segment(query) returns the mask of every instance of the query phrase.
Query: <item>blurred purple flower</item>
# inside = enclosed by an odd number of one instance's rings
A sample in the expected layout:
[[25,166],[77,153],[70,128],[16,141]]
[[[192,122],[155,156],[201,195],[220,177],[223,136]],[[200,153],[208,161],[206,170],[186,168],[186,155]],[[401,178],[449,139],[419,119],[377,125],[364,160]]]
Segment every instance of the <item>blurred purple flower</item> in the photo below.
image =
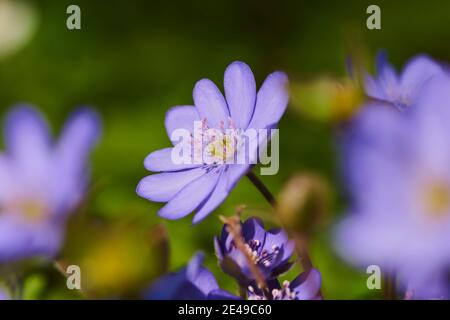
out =
[[381,266],[384,272],[396,274],[403,288],[419,298],[436,298],[449,297],[447,273],[450,262],[450,150],[449,138],[450,108],[450,75],[440,74],[429,80],[416,98],[414,108],[409,108],[401,112],[394,108],[388,108],[378,104],[367,105],[345,132],[343,140],[344,144],[343,155],[344,170],[352,202],[351,215],[342,222],[337,231],[337,246],[340,253],[349,261],[365,268],[372,264]]
[[100,128],[98,116],[90,110],[82,110],[75,113],[65,127],[57,143],[52,142],[47,126],[40,114],[30,107],[17,107],[8,114],[5,125],[6,152],[0,154],[0,262],[10,261],[33,256],[52,256],[56,254],[61,244],[63,236],[63,225],[68,215],[82,199],[89,176],[86,166],[86,161],[91,149],[98,138]]
[[240,298],[224,290],[220,289],[214,276],[211,272],[202,266],[204,257],[202,253],[197,253],[191,260],[186,267],[176,273],[172,273],[162,277],[153,284],[150,287],[144,295],[146,299],[151,300],[201,300],[210,299],[214,300],[229,299],[238,299]]
[[[168,203],[158,212],[161,217],[169,219],[181,219],[196,210],[192,223],[198,223],[221,204],[243,175],[247,173],[255,156],[256,150],[247,151],[245,147],[238,148],[228,145],[227,141],[235,141],[236,136],[228,137],[226,130],[266,129],[275,127],[285,111],[289,97],[287,92],[288,78],[283,72],[274,72],[267,77],[257,94],[253,73],[244,62],[234,62],[227,67],[224,77],[225,98],[215,84],[207,79],[202,79],[196,83],[193,93],[194,102],[195,106],[177,106],[170,109],[166,114],[165,124],[169,138],[176,129],[186,129],[194,137],[194,124],[197,120],[202,122],[202,137],[208,136],[204,134],[210,127],[224,133],[224,141],[209,141],[208,147],[212,148],[210,158],[206,163],[204,158],[201,163],[175,164],[172,158],[173,147],[156,151],[147,156],[144,162],[145,168],[150,171],[161,173],[148,176],[142,179],[139,183],[136,191],[138,195],[151,201]],[[235,157],[240,153],[248,153],[245,157],[246,161],[242,164],[231,164],[223,159],[225,153],[227,159]],[[266,144],[267,139],[257,138],[261,148]],[[175,147],[178,142],[172,141]]]
[[[262,221],[258,218],[248,218],[242,225],[242,236],[246,247],[254,262],[262,272],[266,279],[272,279],[289,270],[292,265],[289,261],[293,253],[294,247],[294,243],[288,239],[287,234],[281,229],[273,229],[266,232]],[[220,238],[215,237],[215,250],[221,266],[225,272],[237,278],[240,283],[245,286],[255,279],[249,268],[248,259],[244,253],[236,247],[231,234],[227,230],[227,225],[224,225]]]
[[10,300],[10,297],[8,293],[7,295],[7,291],[1,287],[0,288],[0,301],[3,300]]
[[281,286],[278,280],[274,279],[267,282],[268,286],[268,294],[264,294],[264,292],[255,285],[248,285],[248,299],[251,300],[320,300],[322,299],[320,291],[321,285],[321,276],[319,271],[313,268],[307,274],[304,272],[297,277],[291,282],[285,280]]
[[376,69],[378,77],[374,78],[367,74],[365,78],[365,90],[368,96],[386,102],[391,103],[401,109],[409,106],[415,103],[416,98],[423,86],[434,76],[443,72],[442,68],[438,64],[428,57],[424,55],[420,55],[413,58],[407,63],[401,75],[398,75],[394,69],[387,60],[387,54],[383,51],[379,51],[377,58]]

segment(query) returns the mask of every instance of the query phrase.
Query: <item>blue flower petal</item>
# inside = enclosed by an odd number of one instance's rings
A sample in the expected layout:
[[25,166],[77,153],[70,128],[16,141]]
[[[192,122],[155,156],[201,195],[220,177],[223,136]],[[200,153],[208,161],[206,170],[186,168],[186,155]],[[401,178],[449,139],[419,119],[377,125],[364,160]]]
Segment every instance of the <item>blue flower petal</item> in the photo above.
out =
[[376,69],[379,79],[384,85],[387,89],[387,87],[392,87],[398,85],[398,79],[397,74],[395,70],[391,64],[389,63],[388,58],[387,52],[383,50],[382,50],[377,54],[376,63]]
[[229,193],[236,185],[243,176],[247,174],[251,167],[249,164],[236,164],[234,165],[229,165],[227,169],[226,168],[228,177],[227,182],[227,189]]
[[275,126],[279,121],[286,109],[289,99],[288,86],[289,82],[286,74],[282,72],[274,72],[268,76],[258,92],[254,114],[248,126],[250,128],[261,129]]
[[242,225],[242,235],[246,241],[253,240],[257,240],[261,243],[258,249],[258,252],[262,251],[263,248],[265,244],[266,236],[266,230],[265,232],[263,221],[259,218],[252,217],[252,218],[247,219]]
[[202,164],[190,163],[185,164],[183,163],[178,164],[174,162],[172,154],[174,148],[164,148],[151,153],[146,157],[144,161],[144,165],[146,169],[153,172],[172,171],[176,171],[195,168],[200,166]]
[[203,220],[204,218],[214,210],[225,200],[229,193],[227,189],[228,181],[228,176],[226,172],[222,172],[218,182],[214,190],[210,196],[206,201],[197,211],[193,219],[193,223],[196,224]]
[[254,112],[256,97],[256,86],[255,79],[251,70],[248,65],[240,61],[236,61],[229,65],[225,71],[224,80],[225,95],[231,117],[237,128],[246,129]]
[[206,297],[210,291],[219,289],[217,282],[213,274],[208,270],[202,266],[204,258],[204,254],[201,252],[197,252],[187,265],[186,270],[186,275],[187,279],[199,289],[204,295]]
[[410,60],[406,65],[400,79],[403,94],[407,96],[412,100],[415,100],[416,96],[420,93],[421,88],[431,79],[435,76],[443,73],[442,67],[426,55],[418,55]]
[[235,295],[234,295],[227,291],[222,289],[217,289],[210,292],[207,297],[208,300],[241,300],[241,298]]
[[92,148],[98,141],[101,131],[101,123],[99,115],[91,109],[85,108],[76,111],[67,122],[56,146],[56,151],[58,155],[58,160],[65,162],[65,167],[78,173],[80,169],[85,168],[85,161]]
[[305,272],[301,274],[295,279],[292,281],[290,286],[292,291],[296,292],[296,299],[301,300],[311,300],[316,299],[320,297],[321,275],[319,271],[313,268],[307,273]]
[[57,253],[62,243],[62,229],[59,225],[51,223],[38,223],[32,224],[28,222],[19,220],[14,213],[3,212],[0,216],[0,263],[5,262],[11,262],[25,258],[29,256],[52,257]]
[[10,160],[6,155],[0,154],[0,203],[5,203],[6,200],[11,197],[20,190],[17,184],[16,177],[15,167],[13,165]]
[[201,300],[206,299],[206,297],[197,286],[189,281],[186,276],[186,269],[184,269],[179,272],[166,275],[162,277],[153,283],[144,295],[145,299],[152,300]]
[[428,169],[428,175],[448,177],[448,170],[450,162],[450,150],[449,146],[450,128],[449,124],[450,116],[450,109],[449,105],[450,97],[450,76],[446,75],[435,76],[424,88],[423,91],[418,99],[417,106],[415,110],[414,119],[415,128],[413,144],[416,151],[414,155],[424,168]]
[[294,248],[293,242],[288,239],[286,232],[281,229],[272,229],[267,232],[266,235],[263,250],[267,250],[269,252],[273,250],[272,248],[275,246],[283,250],[279,253],[282,253],[277,258],[277,262],[281,264],[286,261],[292,256]]
[[138,195],[149,200],[157,202],[166,202],[173,198],[177,193],[189,183],[195,180],[206,173],[206,170],[202,168],[197,168],[181,171],[160,173],[148,176],[142,179],[139,183],[136,191]]
[[173,143],[178,142],[173,140],[172,139],[172,134],[175,130],[180,129],[185,129],[189,132],[193,134],[194,132],[194,125],[195,121],[200,121],[200,116],[197,110],[194,106],[176,106],[169,109],[166,114],[165,121],[165,125],[169,138]]
[[200,267],[197,273],[194,278],[191,279],[192,283],[194,283],[200,290],[203,294],[207,295],[210,291],[218,289],[219,287],[216,280],[213,275],[210,271],[203,267]]
[[101,129],[100,119],[97,113],[90,109],[80,109],[74,113],[68,121],[55,147],[55,156],[53,165],[51,170],[53,179],[50,193],[55,204],[61,212],[67,212],[67,209],[76,204],[82,196],[87,182],[87,160],[91,150],[97,142],[100,135]]
[[206,118],[208,123],[209,127],[214,128],[218,128],[221,122],[225,124],[228,120],[229,114],[226,102],[222,94],[215,84],[211,80],[207,79],[202,79],[196,83],[193,93],[194,103],[199,113],[201,118]]
[[44,120],[39,113],[32,108],[27,106],[21,106],[14,109],[7,115],[5,127],[6,150],[13,160],[15,165],[20,171],[22,176],[26,181],[29,186],[34,185],[38,187],[42,180],[47,174],[49,166],[51,140],[46,122]]
[[189,214],[199,207],[203,202],[211,193],[216,185],[220,175],[216,171],[211,171],[190,183],[174,196],[158,213],[161,217],[169,219],[179,219]]
[[10,300],[10,295],[8,294],[6,290],[1,287],[0,288],[0,301],[9,300]]

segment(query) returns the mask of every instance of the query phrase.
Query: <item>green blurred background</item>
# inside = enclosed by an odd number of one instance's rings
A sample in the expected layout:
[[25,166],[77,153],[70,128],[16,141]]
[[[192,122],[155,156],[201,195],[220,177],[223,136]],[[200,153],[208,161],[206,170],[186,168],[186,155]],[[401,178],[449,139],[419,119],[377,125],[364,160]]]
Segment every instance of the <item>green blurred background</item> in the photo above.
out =
[[[146,229],[160,222],[167,227],[170,244],[170,270],[175,270],[185,264],[196,250],[206,251],[206,263],[225,289],[236,290],[233,281],[219,270],[213,251],[213,236],[219,234],[222,224],[218,218],[219,214],[232,215],[239,204],[247,204],[250,214],[267,214],[268,207],[261,196],[247,179],[243,179],[222,206],[198,226],[191,226],[191,217],[176,221],[164,221],[155,214],[161,205],[139,198],[134,192],[139,179],[148,174],[143,167],[143,160],[148,153],[170,145],[164,127],[164,114],[170,106],[192,103],[192,89],[197,80],[207,76],[222,87],[223,73],[227,65],[234,60],[243,60],[251,66],[259,85],[269,72],[280,69],[288,73],[292,82],[300,84],[323,75],[342,77],[346,75],[345,60],[350,55],[371,70],[376,49],[386,48],[392,61],[399,68],[410,56],[421,52],[443,61],[450,61],[450,2],[433,0],[423,1],[375,1],[381,8],[382,29],[370,31],[366,27],[366,7],[374,1],[242,1],[238,0],[216,1],[201,0],[183,1],[49,1],[13,1],[1,0],[21,7],[21,13],[10,24],[0,23],[0,36],[15,33],[19,40],[0,52],[0,108],[2,117],[11,105],[23,102],[33,104],[45,113],[57,133],[70,111],[81,105],[92,105],[102,114],[104,129],[102,139],[93,156],[92,191],[85,207],[85,215],[114,225],[128,223],[127,230]],[[302,106],[302,110],[291,104],[280,124],[280,172],[274,176],[263,176],[263,180],[276,195],[290,176],[299,172],[311,172],[320,176],[329,184],[332,191],[332,204],[328,213],[330,222],[322,227],[313,240],[311,247],[313,261],[323,274],[323,293],[326,298],[377,298],[380,292],[370,292],[366,287],[366,275],[348,266],[333,254],[331,237],[332,223],[345,210],[344,189],[339,183],[335,138],[336,122],[308,116],[308,105]],[[71,298],[75,296],[64,287],[64,281],[40,268],[30,274],[29,298]],[[108,268],[114,259],[122,263],[126,257],[112,257],[104,253],[98,266],[100,273],[111,272],[111,276],[148,268],[156,261],[129,261],[117,269]],[[74,3],[81,7],[82,30],[69,31],[66,27],[66,7]],[[68,250],[76,251],[78,243],[92,242],[77,239],[77,235],[69,236]],[[116,243],[105,240],[111,253],[119,250]]]

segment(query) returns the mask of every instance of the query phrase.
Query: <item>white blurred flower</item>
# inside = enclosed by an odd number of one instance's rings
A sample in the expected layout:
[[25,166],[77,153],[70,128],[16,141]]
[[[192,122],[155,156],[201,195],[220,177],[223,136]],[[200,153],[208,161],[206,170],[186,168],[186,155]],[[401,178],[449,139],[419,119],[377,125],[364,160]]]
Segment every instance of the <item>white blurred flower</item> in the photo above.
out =
[[38,17],[36,10],[30,3],[22,1],[0,0],[0,60],[20,50],[32,37],[36,29]]

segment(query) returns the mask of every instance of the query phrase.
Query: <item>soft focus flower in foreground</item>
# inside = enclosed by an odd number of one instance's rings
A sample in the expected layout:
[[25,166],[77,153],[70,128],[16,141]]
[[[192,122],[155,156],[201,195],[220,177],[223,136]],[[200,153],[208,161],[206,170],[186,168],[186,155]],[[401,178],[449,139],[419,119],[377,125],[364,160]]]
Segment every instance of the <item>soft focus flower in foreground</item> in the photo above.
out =
[[204,257],[202,253],[197,253],[191,260],[186,267],[176,273],[172,273],[162,277],[158,280],[149,288],[145,294],[145,298],[151,300],[193,300],[216,299],[239,299],[239,298],[219,288],[216,280],[211,272],[202,266],[203,259]]
[[442,68],[435,62],[425,55],[420,55],[413,58],[407,63],[401,75],[398,75],[395,70],[388,62],[386,53],[383,51],[378,54],[376,67],[378,76],[375,78],[367,74],[365,78],[365,90],[368,96],[378,100],[390,103],[401,109],[410,106],[415,103],[416,98],[423,86],[434,76],[443,72]]
[[39,113],[29,107],[17,107],[8,114],[4,129],[6,151],[0,154],[0,262],[15,260],[31,256],[52,256],[56,254],[62,242],[64,223],[67,217],[83,197],[89,175],[86,166],[86,161],[93,146],[99,135],[99,120],[96,114],[88,110],[83,110],[75,113],[67,123],[58,141],[52,142],[47,125]]
[[373,264],[381,266],[384,273],[395,273],[404,288],[416,298],[436,298],[449,297],[449,288],[446,276],[450,262],[450,146],[449,142],[450,104],[450,75],[442,74],[430,79],[416,99],[414,107],[402,111],[377,104],[367,106],[345,134],[344,163],[348,186],[353,202],[352,214],[341,223],[337,234],[338,250],[349,261],[365,268]]
[[7,294],[6,290],[1,287],[0,288],[0,300],[10,300],[10,296]]
[[279,281],[275,279],[267,282],[269,295],[263,293],[264,292],[255,285],[248,285],[248,299],[251,300],[318,300],[322,299],[320,292],[321,284],[321,276],[319,271],[313,268],[307,273],[302,273],[291,282],[285,280],[281,286]]
[[267,279],[272,279],[289,270],[292,265],[289,261],[293,253],[294,247],[294,243],[288,239],[287,234],[281,229],[273,229],[266,232],[262,221],[258,218],[248,218],[242,225],[242,237],[245,244],[245,248],[246,252],[242,252],[236,245],[231,234],[227,231],[227,225],[224,225],[220,238],[215,237],[215,250],[221,266],[226,273],[236,277],[245,285],[255,279],[248,264],[248,257],[251,257],[252,261],[262,272],[263,276]]
[[[196,210],[193,222],[198,223],[222,203],[241,177],[246,174],[255,158],[256,150],[248,150],[248,143],[241,136],[242,131],[250,129],[269,129],[275,127],[286,109],[288,98],[287,86],[288,82],[287,76],[280,71],[269,74],[257,94],[254,76],[249,67],[241,62],[235,62],[227,67],[224,77],[225,98],[215,84],[206,78],[197,82],[193,92],[195,106],[175,106],[167,112],[165,122],[167,132],[175,147],[179,142],[172,136],[177,129],[184,129],[193,137],[192,144],[197,148],[198,143],[204,150],[200,160],[179,164],[173,161],[173,147],[156,151],[147,156],[144,162],[146,170],[161,173],[148,176],[142,179],[137,188],[137,195],[152,201],[168,203],[159,212],[160,216],[169,219],[179,219]],[[264,148],[268,140],[258,137],[255,145]],[[200,138],[196,140],[195,124],[200,122],[202,126],[198,129]],[[233,160],[244,153],[244,163],[239,163]],[[190,159],[197,159],[198,155],[194,151]],[[210,129],[214,129],[216,134],[210,135]]]

